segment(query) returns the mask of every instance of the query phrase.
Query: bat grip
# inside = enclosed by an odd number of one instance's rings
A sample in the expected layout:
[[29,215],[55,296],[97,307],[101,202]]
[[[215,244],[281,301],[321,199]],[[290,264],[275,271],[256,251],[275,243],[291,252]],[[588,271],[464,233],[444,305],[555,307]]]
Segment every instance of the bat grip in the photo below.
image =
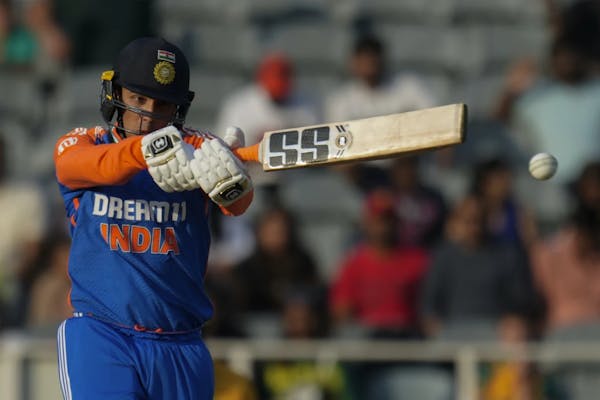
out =
[[259,158],[259,150],[260,142],[250,146],[238,148],[233,150],[233,152],[240,160],[248,162],[249,161],[257,162],[261,162]]

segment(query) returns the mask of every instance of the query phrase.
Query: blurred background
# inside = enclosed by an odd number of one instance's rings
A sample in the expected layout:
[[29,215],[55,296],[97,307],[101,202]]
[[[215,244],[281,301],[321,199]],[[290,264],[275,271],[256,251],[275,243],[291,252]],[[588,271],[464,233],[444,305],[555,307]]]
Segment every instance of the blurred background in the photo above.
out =
[[[222,134],[229,124],[245,130],[247,144],[257,143],[265,131],[329,121],[338,121],[462,102],[469,106],[468,141],[459,147],[391,160],[273,173],[250,166],[256,186],[255,202],[243,217],[227,218],[211,213],[213,236],[207,285],[217,313],[205,330],[216,363],[217,399],[596,399],[600,387],[600,4],[597,0],[205,0],[0,0],[0,371],[0,398],[9,400],[59,398],[54,334],[59,323],[69,316],[67,262],[70,241],[63,207],[54,176],[52,154],[56,138],[79,126],[104,125],[99,112],[100,77],[124,45],[138,36],[159,35],[183,48],[192,66],[190,89],[197,93],[185,125]],[[541,151],[553,153],[560,163],[557,175],[548,181],[536,181],[527,174],[528,158]]]

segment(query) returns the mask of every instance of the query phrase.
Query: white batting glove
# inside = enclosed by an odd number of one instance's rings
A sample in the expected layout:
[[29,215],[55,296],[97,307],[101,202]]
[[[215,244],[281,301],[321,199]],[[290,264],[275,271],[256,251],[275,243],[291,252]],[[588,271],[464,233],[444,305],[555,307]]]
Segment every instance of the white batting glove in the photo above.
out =
[[194,151],[194,158],[190,163],[191,169],[201,189],[217,204],[223,206],[228,206],[247,193],[252,189],[252,183],[243,164],[231,151],[224,142],[217,138],[212,139],[206,139],[199,148]]
[[167,126],[144,136],[141,143],[143,156],[148,166],[148,170],[157,185],[166,192],[171,192],[198,189],[200,186],[190,168],[190,162],[193,157],[194,150],[193,146],[184,142],[178,129],[173,126]]

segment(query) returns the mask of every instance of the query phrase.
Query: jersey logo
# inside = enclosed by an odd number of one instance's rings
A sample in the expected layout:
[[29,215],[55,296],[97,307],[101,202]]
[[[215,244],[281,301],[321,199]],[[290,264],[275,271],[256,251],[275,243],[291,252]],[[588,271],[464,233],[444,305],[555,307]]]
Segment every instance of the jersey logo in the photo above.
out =
[[158,228],[160,227],[150,228],[138,225],[100,223],[100,232],[104,240],[112,251],[119,251],[127,253],[143,253],[150,252],[153,254],[167,254],[171,252],[177,255],[181,252],[177,242],[175,231],[173,227]]
[[88,134],[87,133],[87,128],[83,127],[78,127],[74,129],[67,134],[69,136],[75,136],[80,135],[80,136]]
[[59,155],[63,153],[65,149],[72,146],[76,144],[79,138],[75,137],[71,136],[72,137],[68,137],[61,141],[59,145],[58,144],[57,154]]

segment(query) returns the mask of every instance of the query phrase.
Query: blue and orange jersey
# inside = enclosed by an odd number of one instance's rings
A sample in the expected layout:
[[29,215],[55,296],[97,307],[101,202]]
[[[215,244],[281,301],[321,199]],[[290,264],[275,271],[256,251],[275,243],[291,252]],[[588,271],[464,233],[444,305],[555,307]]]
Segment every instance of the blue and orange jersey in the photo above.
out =
[[[210,242],[208,219],[208,198],[201,190],[167,193],[160,189],[149,174],[141,151],[141,135],[122,139],[115,133],[100,127],[78,128],[61,137],[57,142],[54,154],[56,174],[70,226],[72,241],[68,270],[72,285],[70,300],[75,312],[91,316],[119,325],[160,332],[178,332],[198,329],[212,316],[212,305],[205,292],[204,279]],[[245,211],[252,199],[252,192],[227,208],[222,208],[223,213],[237,215]],[[197,148],[211,134],[184,130],[183,140]]]

